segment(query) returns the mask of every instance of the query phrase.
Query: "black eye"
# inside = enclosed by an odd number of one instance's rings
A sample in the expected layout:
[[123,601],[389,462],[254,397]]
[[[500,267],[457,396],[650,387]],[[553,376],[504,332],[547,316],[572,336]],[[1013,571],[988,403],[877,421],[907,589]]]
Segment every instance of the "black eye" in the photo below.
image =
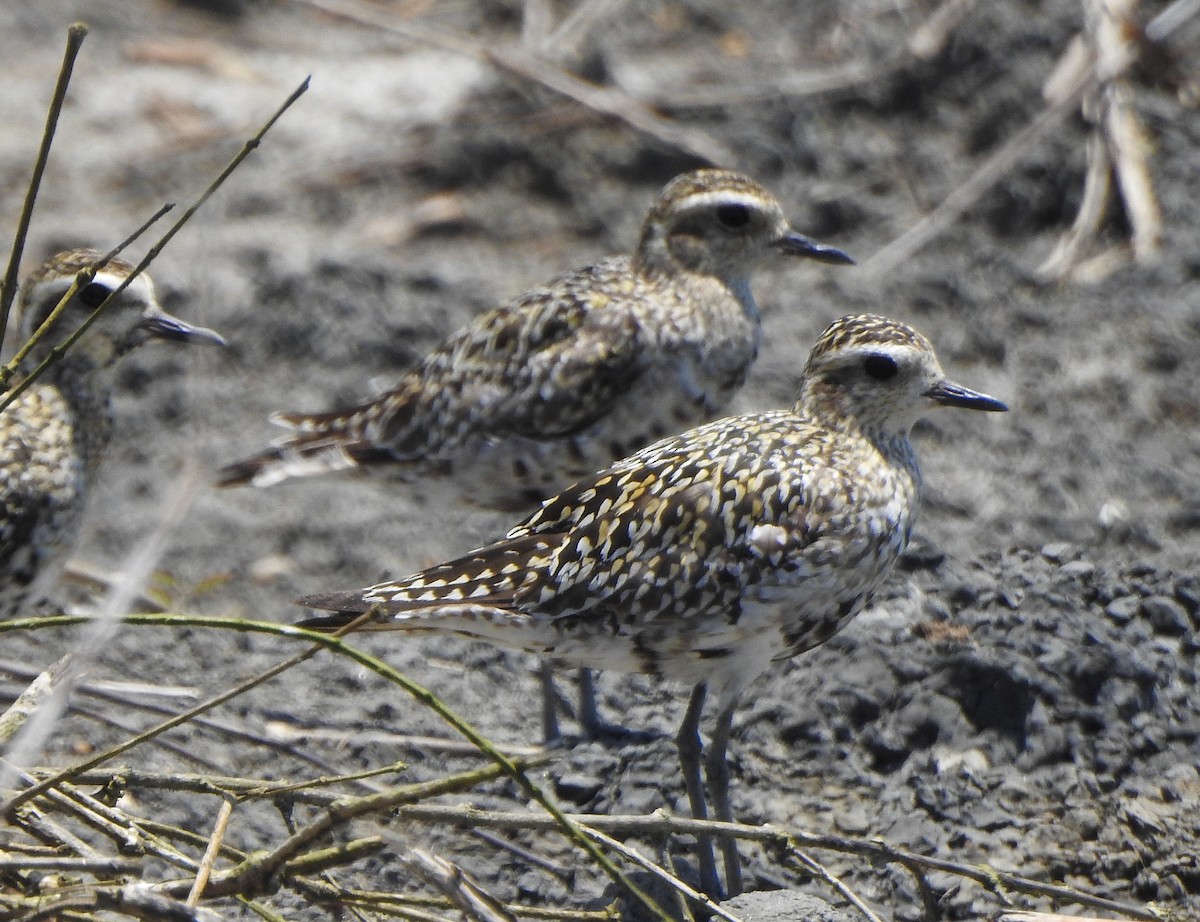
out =
[[885,381],[895,376],[899,370],[895,360],[888,356],[876,354],[865,358],[863,364],[864,371],[872,378],[881,381]]
[[90,308],[96,308],[107,298],[110,293],[110,289],[102,283],[92,282],[84,287],[77,295],[83,304]]
[[747,206],[739,204],[728,204],[717,207],[716,216],[719,223],[726,228],[735,229],[744,227],[750,220],[750,210]]

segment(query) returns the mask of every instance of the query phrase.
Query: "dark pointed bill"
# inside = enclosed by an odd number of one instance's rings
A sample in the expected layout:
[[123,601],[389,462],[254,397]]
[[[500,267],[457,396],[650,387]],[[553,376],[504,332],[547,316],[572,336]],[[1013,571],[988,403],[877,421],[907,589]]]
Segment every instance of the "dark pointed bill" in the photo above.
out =
[[944,380],[924,392],[925,396],[942,405],[989,412],[1004,412],[1009,410],[1004,403],[988,395],[967,388],[949,381]]
[[773,245],[787,254],[801,256],[829,264],[842,265],[852,265],[856,262],[846,253],[836,248],[819,243],[803,235],[794,232],[790,232],[774,241]]
[[224,346],[226,342],[221,335],[210,329],[191,325],[164,312],[156,312],[144,314],[141,325],[149,336],[161,339],[188,343]]

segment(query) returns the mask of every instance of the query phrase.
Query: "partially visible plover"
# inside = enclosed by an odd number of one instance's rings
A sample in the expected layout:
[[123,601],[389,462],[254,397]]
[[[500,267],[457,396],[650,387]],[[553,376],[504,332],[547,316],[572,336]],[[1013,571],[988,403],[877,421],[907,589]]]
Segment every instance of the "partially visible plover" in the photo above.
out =
[[[111,303],[80,338],[0,414],[0,617],[34,613],[55,586],[77,537],[87,497],[111,434],[110,396],[115,365],[120,358],[150,339],[219,344],[225,341],[215,332],[187,324],[166,313],[158,304],[150,277],[143,272]],[[49,315],[81,271],[101,260],[101,253],[88,249],[75,249],[54,255],[33,272],[22,286],[18,308],[20,341],[24,343]],[[17,381],[26,377],[88,317],[133,271],[131,264],[114,257],[70,301],[49,332],[21,364]]]
[[[1000,412],[1001,402],[947,381],[928,340],[910,327],[881,316],[844,316],[827,328],[810,354],[793,409],[726,418],[660,441],[565,489],[496,543],[412,576],[360,590],[307,597],[300,604],[338,612],[301,623],[319,629],[338,629],[369,612],[364,629],[450,632],[536,653],[568,664],[656,675],[695,686],[677,739],[692,815],[706,817],[698,724],[707,689],[717,695],[718,714],[705,765],[716,817],[731,820],[725,753],[739,692],[774,660],[792,657],[831,638],[862,608],[907,544],[917,510],[920,475],[908,432],[921,415],[939,405]],[[701,883],[714,896],[720,887],[710,842],[700,843]],[[741,889],[737,851],[730,840],[724,850],[728,891]]]
[[221,469],[219,484],[267,486],[292,477],[356,468],[388,470],[402,474],[453,473],[473,500],[500,508],[527,507],[651,441],[713,417],[742,384],[759,348],[760,317],[748,283],[752,270],[775,251],[833,263],[852,262],[843,252],[817,243],[791,230],[776,199],[755,181],[731,171],[708,169],[680,175],[664,188],[645,219],[636,251],[578,270],[475,318],[409,371],[396,388],[360,406],[331,412],[275,414],[273,421],[296,431],[271,449]]

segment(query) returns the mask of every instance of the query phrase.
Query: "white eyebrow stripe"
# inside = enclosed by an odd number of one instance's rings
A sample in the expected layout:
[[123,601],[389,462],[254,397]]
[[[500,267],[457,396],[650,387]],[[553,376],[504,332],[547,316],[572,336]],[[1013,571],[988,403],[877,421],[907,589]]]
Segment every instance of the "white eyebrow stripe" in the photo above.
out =
[[714,191],[700,192],[688,196],[682,201],[687,208],[697,208],[714,205],[743,205],[750,208],[762,209],[764,205],[763,197],[746,192],[738,192],[727,190],[712,190]]

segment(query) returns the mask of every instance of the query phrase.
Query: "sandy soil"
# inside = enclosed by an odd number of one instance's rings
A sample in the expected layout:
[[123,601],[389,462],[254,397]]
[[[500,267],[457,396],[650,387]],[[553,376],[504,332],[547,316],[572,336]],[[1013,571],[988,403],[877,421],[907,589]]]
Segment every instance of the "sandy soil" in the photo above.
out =
[[[920,219],[1044,109],[1041,88],[1083,17],[1072,0],[975,4],[929,60],[889,64],[935,3],[620,4],[555,51],[568,69],[654,103],[691,134],[682,148],[481,62],[287,3],[174,4],[163,0],[49,0],[0,7],[2,214],[13,227],[70,20],[91,24],[34,221],[26,266],[62,244],[113,245],[164,201],[188,202],[307,73],[313,87],[153,267],[170,309],[229,338],[225,352],[146,351],[126,365],[117,397],[118,431],[79,559],[113,571],[197,465],[204,475],[272,439],[271,410],[326,408],[371,394],[473,314],[555,273],[628,248],[654,191],[709,150],[772,187],[798,227],[857,256],[860,270],[769,266],[755,284],[769,335],[737,410],[787,404],[809,343],[834,316],[863,309],[892,313],[928,333],[953,377],[1009,401],[1006,418],[947,413],[918,429],[929,493],[917,542],[879,604],[828,645],[760,679],[737,723],[733,747],[736,810],[744,819],[884,838],[915,850],[1195,913],[1200,889],[1200,578],[1200,222],[1200,119],[1177,98],[1173,67],[1196,76],[1200,22],[1178,32],[1163,58],[1136,71],[1134,101],[1153,145],[1150,164],[1167,231],[1157,265],[1123,268],[1089,284],[1042,285],[1033,273],[1072,222],[1082,194],[1089,127],[1077,113],[1025,150],[1009,173],[948,231],[878,278],[870,257]],[[289,622],[298,594],[363,584],[456,554],[503,530],[512,517],[446,506],[434,490],[357,480],[323,480],[258,491],[198,490],[162,561],[173,608]],[[406,760],[411,778],[435,777],[460,761],[397,736],[452,733],[374,676],[321,657],[221,712],[227,723],[298,730],[302,747],[345,772]],[[646,744],[580,744],[538,775],[573,809],[638,813],[683,807],[670,739],[685,696],[641,677],[603,676],[603,705],[658,737]],[[532,746],[539,736],[535,683],[524,659],[449,639],[385,637],[363,641],[504,744]],[[218,690],[295,650],[275,638],[145,629],[123,633],[101,664],[102,674]],[[415,826],[389,829],[396,842],[442,848],[504,898],[584,905],[606,890],[563,846],[538,844],[566,872],[550,873],[488,843]],[[370,7],[377,15],[505,45],[520,38],[523,5],[462,3]],[[232,775],[304,776],[312,767],[198,729],[171,739]],[[908,875],[845,857],[832,865],[888,918],[919,918],[921,901]],[[796,74],[868,61],[874,78],[813,96],[778,89]],[[79,716],[53,741],[51,761],[119,737],[119,731]],[[7,640],[1,658],[47,664],[71,643],[68,633]],[[947,918],[990,912],[980,890],[934,876]],[[755,888],[802,885],[774,856],[746,847]],[[358,866],[358,885],[409,890],[413,883],[387,856]],[[277,817],[236,827],[243,848],[279,834]],[[1118,245],[1129,226],[1113,208],[1098,245]],[[498,783],[479,802],[511,809],[516,792]],[[184,756],[147,748],[146,764],[179,768]],[[553,27],[571,10],[547,3]],[[207,829],[210,816],[176,818]]]

